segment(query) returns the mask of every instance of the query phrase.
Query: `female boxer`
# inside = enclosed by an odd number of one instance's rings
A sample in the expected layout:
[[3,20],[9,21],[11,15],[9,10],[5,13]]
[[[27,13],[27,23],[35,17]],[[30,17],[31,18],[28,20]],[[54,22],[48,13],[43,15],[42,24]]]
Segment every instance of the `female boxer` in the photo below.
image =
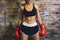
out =
[[[39,40],[39,28],[40,27],[41,31],[40,36],[42,36],[42,37],[46,34],[46,30],[44,24],[42,22],[39,11],[39,6],[35,4],[32,3],[32,0],[25,0],[25,4],[24,5],[20,5],[20,17],[18,22],[19,28],[19,32],[21,32],[21,39],[24,40],[28,40],[28,37],[31,36],[32,36],[34,40]],[[38,27],[38,24],[41,25],[39,26]],[[20,36],[20,35],[19,34],[19,36]]]

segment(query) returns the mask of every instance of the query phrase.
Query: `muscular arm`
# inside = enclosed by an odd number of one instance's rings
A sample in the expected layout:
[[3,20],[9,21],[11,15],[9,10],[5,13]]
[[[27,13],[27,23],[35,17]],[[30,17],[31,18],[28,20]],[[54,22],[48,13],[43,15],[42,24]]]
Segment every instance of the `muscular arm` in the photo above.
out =
[[40,6],[36,5],[35,6],[37,12],[36,17],[37,17],[37,21],[39,24],[43,24],[42,19],[41,21],[41,17],[39,11],[39,7]]
[[36,17],[37,15],[37,20],[40,26],[39,26],[41,30],[42,31],[38,34],[42,37],[45,37],[46,35],[46,28],[41,19],[39,11],[39,7],[37,5],[36,7],[37,13]]
[[23,19],[22,10],[23,12],[23,6],[20,5],[20,13],[18,22],[18,26],[22,23]]

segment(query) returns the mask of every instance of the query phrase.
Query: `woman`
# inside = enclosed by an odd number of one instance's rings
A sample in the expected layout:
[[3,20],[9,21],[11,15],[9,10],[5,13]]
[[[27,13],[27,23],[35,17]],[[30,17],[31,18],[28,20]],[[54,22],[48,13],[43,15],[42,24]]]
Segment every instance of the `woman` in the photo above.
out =
[[[19,30],[21,30],[19,32],[21,31],[21,38],[22,40],[28,40],[28,38],[29,36],[33,36],[34,40],[39,40],[39,27],[37,23],[38,22],[39,24],[43,24],[40,17],[40,14],[39,14],[39,6],[38,5],[32,3],[32,0],[25,0],[25,4],[24,5],[20,5],[20,18],[19,18],[19,23],[18,23],[20,28]],[[21,23],[23,23],[21,24]],[[20,26],[20,25],[22,25]]]

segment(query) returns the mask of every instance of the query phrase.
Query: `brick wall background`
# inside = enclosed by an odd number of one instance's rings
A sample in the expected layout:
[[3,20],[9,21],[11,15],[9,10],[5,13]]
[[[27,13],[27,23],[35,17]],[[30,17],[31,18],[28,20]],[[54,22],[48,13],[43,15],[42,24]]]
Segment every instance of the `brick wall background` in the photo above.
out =
[[[33,3],[35,3],[39,5],[40,9],[40,14],[43,21],[45,25],[47,30],[47,34],[45,38],[41,38],[41,40],[60,40],[60,0],[33,0]],[[17,19],[18,21],[20,10],[19,12],[19,1],[21,0],[15,1],[17,0],[0,0],[0,40],[14,40],[14,36],[13,32],[14,34],[14,29],[17,24]],[[24,0],[21,2],[20,3],[23,4],[24,2]]]

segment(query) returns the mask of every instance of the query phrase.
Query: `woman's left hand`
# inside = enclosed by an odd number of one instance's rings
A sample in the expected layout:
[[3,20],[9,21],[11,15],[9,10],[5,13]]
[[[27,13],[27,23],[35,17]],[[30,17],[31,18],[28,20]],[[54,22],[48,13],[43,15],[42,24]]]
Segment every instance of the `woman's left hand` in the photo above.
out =
[[38,34],[42,37],[45,37],[46,35],[46,29],[44,24],[41,24],[40,26],[41,32]]

